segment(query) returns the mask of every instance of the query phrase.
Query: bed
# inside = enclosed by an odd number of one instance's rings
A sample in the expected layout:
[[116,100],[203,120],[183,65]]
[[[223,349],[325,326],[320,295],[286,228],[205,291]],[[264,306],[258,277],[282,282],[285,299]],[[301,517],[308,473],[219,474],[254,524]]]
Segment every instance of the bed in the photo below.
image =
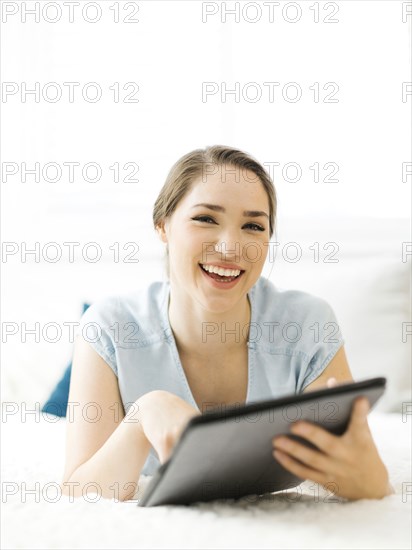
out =
[[[412,487],[411,464],[411,414],[383,413],[371,410],[369,424],[396,493],[381,500],[344,501],[315,484],[306,480],[296,489],[259,496],[250,496],[237,500],[220,500],[184,506],[139,507],[135,501],[121,502],[102,498],[92,487],[84,497],[73,499],[60,493],[58,489],[64,462],[65,419],[40,413],[28,414],[22,423],[22,410],[13,412],[10,407],[2,431],[2,549],[118,549],[141,548],[294,548],[311,549],[328,548],[379,548],[404,549],[411,547]],[[141,497],[151,476],[141,476],[135,500]]]

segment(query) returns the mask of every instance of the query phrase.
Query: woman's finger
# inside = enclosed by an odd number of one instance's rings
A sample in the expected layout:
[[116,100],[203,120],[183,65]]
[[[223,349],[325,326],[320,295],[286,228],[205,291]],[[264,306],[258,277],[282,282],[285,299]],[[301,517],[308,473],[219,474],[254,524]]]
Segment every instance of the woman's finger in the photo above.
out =
[[337,381],[336,378],[332,377],[327,380],[327,387],[329,388],[333,387],[337,385]]
[[370,407],[370,403],[366,397],[362,396],[357,398],[354,403],[352,408],[350,421],[348,427],[348,431],[364,432],[366,428],[367,432],[370,432],[367,418]]
[[303,444],[289,438],[281,436],[273,439],[274,451],[279,450],[286,453],[304,464],[322,472],[334,473],[335,468],[331,458],[319,451],[310,448]]
[[314,444],[319,450],[332,457],[339,459],[345,458],[348,455],[344,445],[341,440],[340,437],[330,433],[328,431],[321,427],[306,421],[299,421],[291,425],[291,431],[292,433],[300,436]]
[[298,462],[293,458],[286,453],[279,451],[275,450],[273,454],[277,461],[287,470],[304,480],[308,479],[320,484],[323,484],[329,481],[328,476],[321,472],[308,467]]

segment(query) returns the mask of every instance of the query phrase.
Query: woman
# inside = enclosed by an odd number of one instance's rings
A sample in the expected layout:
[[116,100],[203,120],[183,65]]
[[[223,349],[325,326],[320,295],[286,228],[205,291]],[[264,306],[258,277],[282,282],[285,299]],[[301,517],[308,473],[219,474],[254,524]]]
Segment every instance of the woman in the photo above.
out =
[[[133,497],[140,473],[152,474],[169,456],[180,434],[191,417],[211,407],[221,407],[311,390],[335,383],[352,381],[339,329],[335,330],[334,338],[326,338],[322,331],[327,322],[337,324],[332,310],[325,300],[300,291],[281,291],[261,275],[276,220],[276,197],[273,183],[264,168],[246,153],[228,147],[215,146],[193,151],[179,159],[172,168],[154,206],[153,221],[161,239],[166,245],[168,282],[156,282],[137,292],[104,300],[91,306],[84,315],[75,345],[69,402],[79,405],[68,419],[66,461],[62,489],[65,494],[80,496],[86,487],[94,487],[103,497],[127,500]],[[309,422],[296,423],[292,430],[317,445],[319,452],[284,437],[273,439],[273,455],[284,467],[300,477],[322,484],[333,483],[337,494],[347,499],[380,498],[392,493],[387,471],[374,444],[367,422],[368,400],[360,397],[354,404],[349,427],[343,436],[336,436]],[[95,339],[85,335],[85,328],[98,328]],[[320,329],[320,338],[313,332],[314,322]],[[90,404],[96,407],[96,416],[90,415]]]

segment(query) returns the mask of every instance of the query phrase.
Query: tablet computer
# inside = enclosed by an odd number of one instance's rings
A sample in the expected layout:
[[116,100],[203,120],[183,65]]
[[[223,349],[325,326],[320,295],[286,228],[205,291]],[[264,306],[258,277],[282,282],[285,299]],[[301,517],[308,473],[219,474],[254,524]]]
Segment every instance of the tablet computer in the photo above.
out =
[[353,402],[358,396],[367,396],[371,410],[385,390],[386,378],[379,377],[298,394],[293,394],[279,398],[241,405],[230,405],[224,412],[215,409],[191,418],[179,438],[169,458],[156,471],[138,502],[138,506],[152,506],[168,504],[187,504],[218,499],[235,499],[249,495],[262,495],[295,487],[304,481],[281,466],[272,453],[272,438],[278,435],[285,434],[312,448],[317,448],[308,441],[290,432],[290,427],[296,420],[305,420],[318,424],[333,434],[340,435],[346,431],[350,418]]

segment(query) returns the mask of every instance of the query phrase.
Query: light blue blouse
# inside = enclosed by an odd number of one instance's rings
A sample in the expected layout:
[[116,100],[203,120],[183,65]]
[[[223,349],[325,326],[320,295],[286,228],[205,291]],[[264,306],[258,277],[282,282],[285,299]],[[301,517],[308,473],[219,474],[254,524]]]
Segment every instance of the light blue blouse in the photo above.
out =
[[[324,299],[299,290],[289,290],[278,287],[262,275],[248,293],[251,306],[251,316],[248,345],[248,383],[246,404],[293,393],[300,393],[323,372],[344,341],[333,310]],[[160,389],[174,393],[198,409],[180,361],[176,343],[169,323],[168,310],[170,287],[169,281],[157,281],[131,293],[107,297],[91,305],[82,316],[78,330],[117,375],[121,398],[126,412],[137,399],[149,391]],[[141,473],[152,476],[160,464],[156,453],[152,448]],[[240,332],[246,334],[247,327],[239,327]]]

